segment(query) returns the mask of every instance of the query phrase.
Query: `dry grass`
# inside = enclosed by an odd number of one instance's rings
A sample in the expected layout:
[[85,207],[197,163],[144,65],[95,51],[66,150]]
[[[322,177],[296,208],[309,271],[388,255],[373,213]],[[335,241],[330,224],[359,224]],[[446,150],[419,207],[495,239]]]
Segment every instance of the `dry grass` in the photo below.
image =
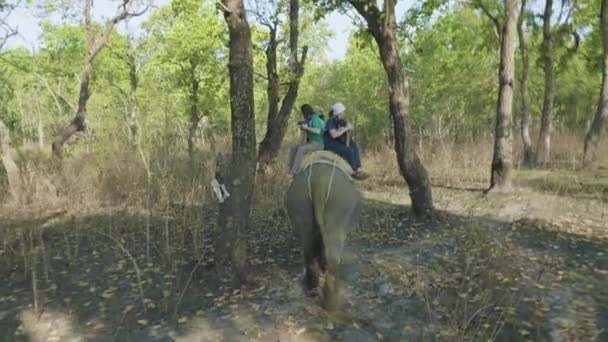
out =
[[[144,159],[137,153],[122,150],[120,146],[106,144],[88,152],[81,146],[59,166],[51,160],[49,154],[29,151],[17,154],[24,184],[21,198],[0,208],[0,215],[7,224],[0,230],[2,247],[0,270],[12,270],[23,275],[34,303],[42,303],[55,284],[52,258],[61,254],[71,266],[91,262],[87,254],[93,250],[110,249],[115,260],[123,260],[119,272],[133,272],[136,307],[134,311],[160,310],[164,316],[179,317],[181,312],[191,309],[184,296],[193,285],[199,272],[213,264],[213,242],[216,204],[210,189],[215,163],[213,150],[201,150],[192,162],[185,154],[182,146],[144,146]],[[525,325],[516,322],[531,312],[521,309],[523,296],[536,281],[534,271],[525,269],[525,259],[519,249],[509,250],[485,228],[449,221],[439,235],[425,235],[414,243],[436,255],[430,263],[413,263],[410,271],[418,272],[417,278],[398,278],[410,289],[409,293],[424,302],[434,338],[449,340],[485,339],[495,337],[506,326],[511,333],[520,330],[522,339],[529,333],[537,337],[548,329],[544,321],[527,320]],[[435,187],[434,194],[440,208],[447,208],[446,203],[457,204],[449,208],[478,206],[491,215],[500,210],[458,190],[446,190],[441,187],[460,189],[481,188],[488,184],[492,147],[490,136],[478,140],[455,143],[449,139],[422,143],[419,152]],[[283,205],[283,196],[289,181],[285,171],[286,148],[276,163],[263,174],[258,174],[250,234],[257,239],[252,248],[252,256],[270,258],[288,245],[285,241],[291,239]],[[364,166],[374,176],[360,186],[366,190],[379,194],[383,202],[407,204],[407,194],[403,178],[399,175],[393,150],[387,147],[364,150]],[[367,211],[370,224],[357,239],[378,241],[377,255],[382,255],[385,243],[398,241],[395,231],[405,223],[401,215],[393,223],[386,217],[396,210]],[[580,164],[579,137],[575,135],[555,135],[551,169],[577,170]],[[553,195],[572,196],[574,191],[564,192],[561,177],[542,176],[542,186],[533,190]],[[453,249],[445,253],[435,250],[437,244],[447,244]],[[595,171],[582,181],[604,177],[603,171]],[[161,295],[154,297],[154,283],[162,284]],[[604,143],[599,156],[608,157],[608,144]],[[264,260],[252,260],[252,267],[264,267]],[[532,173],[539,174],[536,170],[517,174],[519,180]],[[588,193],[598,185],[591,182],[582,192]],[[512,196],[504,201],[519,201]],[[517,143],[515,160],[519,160]],[[532,186],[522,181],[522,186]]]

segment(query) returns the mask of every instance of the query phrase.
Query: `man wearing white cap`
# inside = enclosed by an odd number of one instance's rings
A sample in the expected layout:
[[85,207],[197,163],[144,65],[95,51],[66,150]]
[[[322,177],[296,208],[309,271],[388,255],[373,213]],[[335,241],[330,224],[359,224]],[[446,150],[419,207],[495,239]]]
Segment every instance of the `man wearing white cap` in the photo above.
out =
[[353,130],[353,126],[344,119],[345,106],[339,102],[332,105],[331,110],[333,114],[326,123],[325,128],[325,149],[333,152],[339,155],[347,161],[348,161],[354,171],[353,178],[361,180],[367,178],[368,176],[362,169],[358,146],[353,141],[348,139],[348,132]]

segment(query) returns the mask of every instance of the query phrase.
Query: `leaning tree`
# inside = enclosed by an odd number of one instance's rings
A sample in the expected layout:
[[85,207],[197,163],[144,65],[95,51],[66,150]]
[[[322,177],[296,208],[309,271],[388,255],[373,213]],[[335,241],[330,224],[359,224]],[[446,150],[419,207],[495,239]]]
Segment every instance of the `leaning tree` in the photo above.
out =
[[592,123],[585,137],[584,150],[584,166],[590,166],[596,157],[596,152],[602,133],[605,128],[606,122],[608,118],[608,0],[602,0],[601,5],[601,10],[600,21],[602,41],[603,51],[603,72],[597,111],[596,112]]
[[394,146],[399,169],[408,186],[414,214],[419,218],[431,218],[435,212],[433,203],[431,186],[428,174],[415,149],[415,143],[410,122],[410,96],[408,79],[400,57],[399,42],[397,38],[398,28],[395,9],[397,0],[386,0],[380,7],[376,1],[366,0],[315,0],[321,9],[343,9],[348,5],[352,6],[364,20],[367,31],[374,39],[378,48],[380,60],[385,71],[389,88],[389,108],[394,134]]
[[75,117],[71,121],[69,125],[60,130],[52,143],[52,151],[55,158],[60,159],[63,157],[63,148],[65,143],[77,132],[82,132],[86,130],[87,105],[90,95],[90,83],[94,69],[93,62],[100,52],[108,43],[115,25],[119,22],[128,18],[139,16],[146,12],[148,7],[138,12],[130,12],[132,0],[123,0],[116,15],[106,21],[103,30],[99,33],[94,29],[91,15],[93,0],[83,0],[84,4],[84,26],[86,34],[86,48],[84,62],[80,75],[80,83],[78,103]]

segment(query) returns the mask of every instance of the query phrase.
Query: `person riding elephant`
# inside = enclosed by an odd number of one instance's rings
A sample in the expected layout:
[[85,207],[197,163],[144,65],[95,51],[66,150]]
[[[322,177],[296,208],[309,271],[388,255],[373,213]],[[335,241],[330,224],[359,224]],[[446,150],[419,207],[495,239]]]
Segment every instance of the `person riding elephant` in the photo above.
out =
[[350,175],[354,178],[360,180],[366,179],[369,175],[362,168],[359,150],[357,145],[348,134],[353,130],[353,126],[345,120],[345,106],[339,102],[332,105],[330,117],[325,124],[325,132],[324,136],[325,150],[331,151],[339,155],[347,161],[348,161],[354,172]]
[[303,157],[306,153],[319,150],[323,150],[324,146],[323,131],[325,123],[314,110],[312,106],[308,104],[304,104],[301,106],[301,110],[304,120],[305,121],[299,123],[299,127],[301,131],[306,133],[306,142],[293,148],[290,152],[289,165],[289,173],[293,176],[300,166]]

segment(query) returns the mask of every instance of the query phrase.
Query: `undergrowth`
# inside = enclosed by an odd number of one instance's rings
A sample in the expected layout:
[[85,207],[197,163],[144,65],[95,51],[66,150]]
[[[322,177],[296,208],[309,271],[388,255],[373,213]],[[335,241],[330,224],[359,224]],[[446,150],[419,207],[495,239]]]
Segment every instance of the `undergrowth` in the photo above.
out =
[[[111,269],[118,274],[127,274],[136,300],[135,309],[144,312],[158,310],[176,321],[180,319],[185,297],[202,271],[214,267],[214,241],[217,203],[209,186],[214,173],[215,155],[210,149],[200,151],[191,159],[180,148],[162,146],[133,151],[110,145],[87,152],[83,148],[59,164],[51,159],[49,153],[26,151],[17,154],[22,180],[22,190],[19,198],[7,203],[0,210],[2,214],[0,272],[27,282],[33,307],[38,310],[45,297],[57,292],[58,282],[65,276],[62,269],[93,261],[89,253],[102,254],[100,247],[112,251]],[[432,335],[439,340],[488,340],[547,339],[550,330],[543,315],[546,311],[535,289],[542,285],[545,270],[541,267],[526,268],[521,254],[508,243],[497,238],[485,227],[467,224],[447,229],[435,238],[447,246],[443,253],[434,254],[429,263],[410,264],[397,278],[407,290],[405,294],[424,301]],[[283,204],[283,196],[289,181],[285,171],[284,151],[275,165],[258,174],[251,222],[251,267],[263,267],[265,259],[281,248],[294,249],[293,240]],[[451,141],[430,141],[419,146],[421,157],[435,185],[459,188],[480,187],[488,182],[492,143],[488,139],[455,144]],[[534,190],[570,195],[575,191],[587,193],[598,191],[604,197],[603,181],[573,173],[580,163],[578,153],[565,142],[572,137],[563,137],[554,147],[555,164],[549,167],[570,163],[568,176],[559,173],[540,176],[542,184]],[[364,149],[364,166],[373,175],[361,188],[406,188],[397,170],[394,152],[387,147],[369,148]],[[393,230],[403,227],[405,221],[395,222],[388,234],[382,230],[391,224],[387,211],[376,211],[366,230],[377,237],[377,243],[399,242]],[[521,184],[534,188],[532,170],[520,174]],[[100,294],[111,297],[120,290],[114,287]],[[396,265],[376,265],[377,270]],[[85,284],[81,290],[90,290],[90,284]],[[591,329],[585,337],[594,337]]]

